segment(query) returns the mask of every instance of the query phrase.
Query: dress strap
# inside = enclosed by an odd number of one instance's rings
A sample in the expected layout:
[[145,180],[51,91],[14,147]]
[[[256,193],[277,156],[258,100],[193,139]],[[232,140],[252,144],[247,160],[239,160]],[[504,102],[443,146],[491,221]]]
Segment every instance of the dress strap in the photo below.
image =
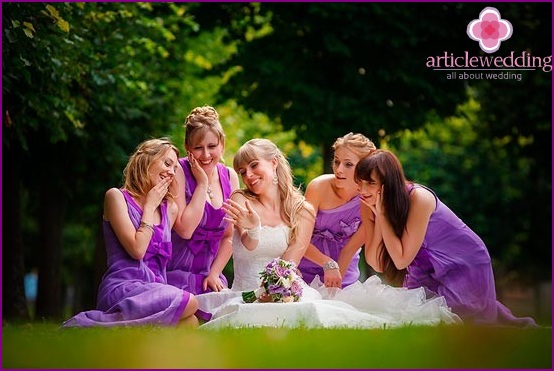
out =
[[408,193],[411,194],[415,188],[422,188],[427,190],[432,193],[435,199],[436,203],[435,209],[437,207],[439,203],[439,199],[435,192],[430,188],[424,185],[416,183],[410,183],[408,186]]

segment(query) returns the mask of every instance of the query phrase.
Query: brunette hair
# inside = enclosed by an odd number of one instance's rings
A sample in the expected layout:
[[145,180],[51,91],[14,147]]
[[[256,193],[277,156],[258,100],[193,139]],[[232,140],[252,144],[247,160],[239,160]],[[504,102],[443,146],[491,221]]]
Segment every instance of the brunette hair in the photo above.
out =
[[[409,193],[406,186],[408,182],[406,178],[401,164],[398,158],[390,151],[383,149],[378,149],[368,156],[360,160],[356,165],[354,178],[357,183],[361,181],[373,181],[377,180],[383,184],[383,194],[384,192],[383,204],[386,211],[386,216],[391,224],[396,235],[401,238],[406,228],[409,206]],[[398,284],[400,279],[405,275],[405,270],[398,270],[394,264],[385,246],[382,246],[379,253],[379,257],[385,278],[392,283]],[[376,180],[371,178],[376,176]]]

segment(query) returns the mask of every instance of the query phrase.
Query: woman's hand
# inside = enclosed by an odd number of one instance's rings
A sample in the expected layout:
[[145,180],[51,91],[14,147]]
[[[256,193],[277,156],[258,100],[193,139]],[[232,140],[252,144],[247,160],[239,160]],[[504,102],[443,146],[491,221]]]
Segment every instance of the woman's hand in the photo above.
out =
[[154,210],[158,207],[168,192],[168,190],[174,178],[175,177],[166,177],[152,188],[146,195],[145,208],[146,205],[151,206]]
[[199,185],[203,186],[207,188],[208,186],[208,177],[205,171],[200,165],[197,160],[193,155],[189,155],[189,161],[191,165],[191,167],[192,173],[198,185]]
[[259,226],[260,224],[260,218],[256,211],[252,207],[249,200],[245,200],[245,207],[233,200],[229,198],[229,200],[223,203],[222,207],[227,216],[223,219],[244,230],[250,230]]
[[341,288],[342,286],[342,277],[339,269],[335,269],[329,269],[324,271],[324,284],[326,288],[336,287]]
[[272,302],[271,296],[265,292],[260,295],[260,296],[257,300],[261,303],[263,303]]
[[[179,183],[176,176],[173,176],[168,189],[170,194],[174,196],[173,197],[177,198],[179,194],[180,190]],[[181,167],[179,166],[181,172],[183,171]]]
[[202,286],[204,291],[206,291],[208,287],[213,291],[215,292],[219,292],[225,288],[227,288],[226,287],[221,280],[218,274],[213,273],[210,271],[209,275],[205,278],[204,278]]
[[385,212],[383,203],[384,191],[384,185],[382,185],[380,190],[376,192],[375,203],[372,205],[368,205],[371,209],[375,216],[380,215],[381,215]]

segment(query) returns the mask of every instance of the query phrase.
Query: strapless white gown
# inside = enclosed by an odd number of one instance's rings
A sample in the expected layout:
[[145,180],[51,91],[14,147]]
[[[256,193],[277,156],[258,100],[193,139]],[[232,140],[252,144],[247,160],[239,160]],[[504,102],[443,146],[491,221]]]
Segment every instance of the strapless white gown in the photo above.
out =
[[411,325],[429,325],[462,323],[460,318],[449,310],[443,297],[427,299],[423,289],[410,290],[403,288],[396,288],[383,284],[377,276],[370,277],[364,283],[358,282],[343,289],[330,290],[324,287],[316,276],[310,287],[303,281],[303,294],[300,302],[286,303],[243,303],[241,292],[254,290],[260,287],[260,274],[268,262],[284,253],[287,247],[290,228],[284,225],[274,227],[263,226],[260,232],[260,240],[257,248],[251,252],[242,245],[238,232],[233,235],[233,256],[234,278],[231,289],[197,295],[200,311],[211,315],[211,319],[200,328],[275,327],[332,328],[384,328]]

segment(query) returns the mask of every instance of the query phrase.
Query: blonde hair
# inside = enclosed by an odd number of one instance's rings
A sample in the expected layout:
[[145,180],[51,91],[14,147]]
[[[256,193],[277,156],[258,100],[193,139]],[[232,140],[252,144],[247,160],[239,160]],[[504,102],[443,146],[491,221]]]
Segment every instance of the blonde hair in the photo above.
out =
[[336,151],[339,147],[344,147],[351,151],[355,154],[361,159],[365,157],[370,154],[377,149],[375,145],[372,141],[362,134],[358,133],[354,133],[350,132],[342,137],[338,137],[332,147],[333,151]]
[[[300,189],[294,186],[292,173],[290,165],[287,159],[275,144],[268,139],[256,138],[248,141],[241,146],[234,157],[233,164],[235,171],[239,172],[239,169],[254,160],[261,158],[271,162],[274,158],[278,161],[276,169],[276,173],[281,204],[281,211],[286,222],[288,222],[291,228],[291,232],[289,238],[289,242],[294,240],[297,236],[300,222],[300,212],[304,209],[311,212]],[[251,199],[257,199],[257,195],[246,189],[241,189],[236,191]]]
[[195,107],[185,119],[184,127],[185,131],[185,139],[184,144],[186,148],[192,147],[195,143],[202,141],[205,137],[206,133],[210,131],[216,135],[224,148],[225,142],[225,135],[221,124],[219,121],[219,115],[213,107],[209,106]]
[[[148,173],[151,166],[154,162],[162,158],[169,150],[173,150],[179,159],[179,151],[175,145],[169,139],[164,137],[164,138],[146,140],[138,145],[135,151],[131,156],[123,172],[124,180],[124,187],[133,197],[140,197],[146,195],[154,185],[151,180]],[[175,196],[168,192],[165,198],[173,199]]]

